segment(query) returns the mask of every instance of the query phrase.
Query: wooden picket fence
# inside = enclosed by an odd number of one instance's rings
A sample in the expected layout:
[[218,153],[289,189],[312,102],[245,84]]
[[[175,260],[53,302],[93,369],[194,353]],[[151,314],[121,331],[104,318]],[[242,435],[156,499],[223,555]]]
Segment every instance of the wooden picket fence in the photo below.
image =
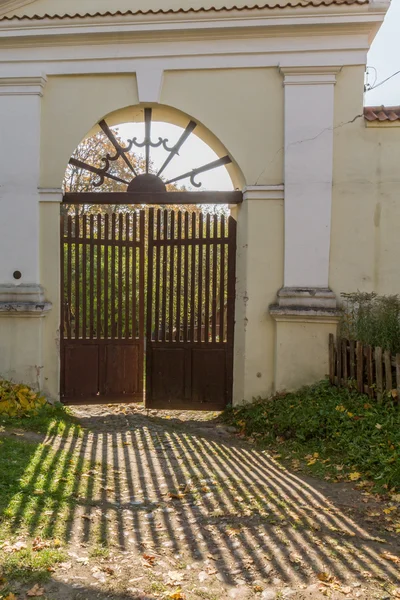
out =
[[334,334],[329,335],[329,375],[331,384],[340,387],[351,387],[381,402],[387,399],[400,400],[400,354],[393,356],[390,351],[364,344],[360,342],[337,337],[335,342]]

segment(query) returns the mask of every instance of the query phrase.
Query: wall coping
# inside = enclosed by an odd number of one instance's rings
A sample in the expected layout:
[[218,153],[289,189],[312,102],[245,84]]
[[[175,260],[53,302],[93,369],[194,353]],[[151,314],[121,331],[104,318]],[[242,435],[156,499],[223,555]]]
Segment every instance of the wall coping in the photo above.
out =
[[340,310],[329,308],[321,308],[301,306],[288,306],[270,305],[269,312],[273,319],[277,322],[290,322],[313,323],[320,323],[335,324],[339,321],[341,314]]
[[278,185],[253,185],[245,186],[243,190],[243,200],[277,200],[275,199],[284,200],[284,187],[283,183]]

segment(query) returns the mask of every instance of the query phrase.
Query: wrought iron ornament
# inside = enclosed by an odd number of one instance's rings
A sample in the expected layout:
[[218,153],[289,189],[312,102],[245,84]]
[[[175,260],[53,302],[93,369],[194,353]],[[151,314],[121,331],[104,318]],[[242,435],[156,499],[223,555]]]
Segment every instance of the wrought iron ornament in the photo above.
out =
[[[165,186],[188,178],[195,188],[200,188],[203,184],[195,180],[196,176],[233,162],[228,155],[166,181],[161,180],[161,175],[174,158],[197,126],[194,121],[190,121],[186,128],[174,146],[170,147],[168,139],[159,137],[157,142],[151,141],[152,108],[144,108],[145,135],[143,142],[139,142],[137,137],[129,140],[126,147],[121,146],[104,119],[98,124],[115,149],[115,153],[112,157],[108,152],[102,159],[104,167],[95,167],[72,157],[69,162],[72,165],[97,175],[98,179],[94,183],[94,187],[100,187],[104,184],[105,178],[111,179],[127,186],[127,191],[165,191]],[[169,154],[156,175],[149,174],[151,148],[162,147]],[[133,177],[129,182],[109,172],[111,163],[116,161],[121,157],[132,173]],[[145,149],[145,173],[141,174],[137,172],[132,164],[129,155],[133,147]]]

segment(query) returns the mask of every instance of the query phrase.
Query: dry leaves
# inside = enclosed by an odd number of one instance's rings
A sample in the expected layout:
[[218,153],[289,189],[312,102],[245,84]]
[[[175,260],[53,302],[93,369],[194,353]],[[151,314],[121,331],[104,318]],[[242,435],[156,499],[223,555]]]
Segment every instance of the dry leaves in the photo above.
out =
[[386,551],[382,553],[381,552],[381,557],[385,558],[387,560],[392,562],[396,564],[400,564],[400,557],[396,556]]
[[25,542],[21,541],[17,541],[16,543],[12,544],[9,543],[11,542],[5,542],[1,547],[2,550],[7,553],[11,553],[18,552],[22,550],[27,548],[27,544]]
[[26,595],[29,597],[40,597],[44,595],[44,588],[40,587],[39,584],[35,584],[27,593]]

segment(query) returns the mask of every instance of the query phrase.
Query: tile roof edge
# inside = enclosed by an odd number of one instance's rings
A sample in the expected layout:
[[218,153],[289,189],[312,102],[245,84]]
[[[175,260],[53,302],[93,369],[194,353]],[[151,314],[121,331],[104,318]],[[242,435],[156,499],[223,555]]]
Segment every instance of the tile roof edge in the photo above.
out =
[[371,0],[290,0],[283,4],[276,3],[274,4],[258,4],[242,6],[198,8],[158,9],[139,10],[93,12],[93,13],[88,12],[83,14],[78,13],[70,14],[58,14],[52,15],[48,14],[40,15],[4,15],[0,17],[0,21],[45,20],[58,20],[79,18],[123,16],[183,14],[198,13],[246,11],[254,10],[279,9],[315,6],[313,7],[338,5],[360,5],[369,4]]
[[386,122],[394,122],[400,120],[400,105],[396,106],[388,106],[381,105],[377,106],[364,106],[364,117],[367,121],[371,122],[375,121]]

